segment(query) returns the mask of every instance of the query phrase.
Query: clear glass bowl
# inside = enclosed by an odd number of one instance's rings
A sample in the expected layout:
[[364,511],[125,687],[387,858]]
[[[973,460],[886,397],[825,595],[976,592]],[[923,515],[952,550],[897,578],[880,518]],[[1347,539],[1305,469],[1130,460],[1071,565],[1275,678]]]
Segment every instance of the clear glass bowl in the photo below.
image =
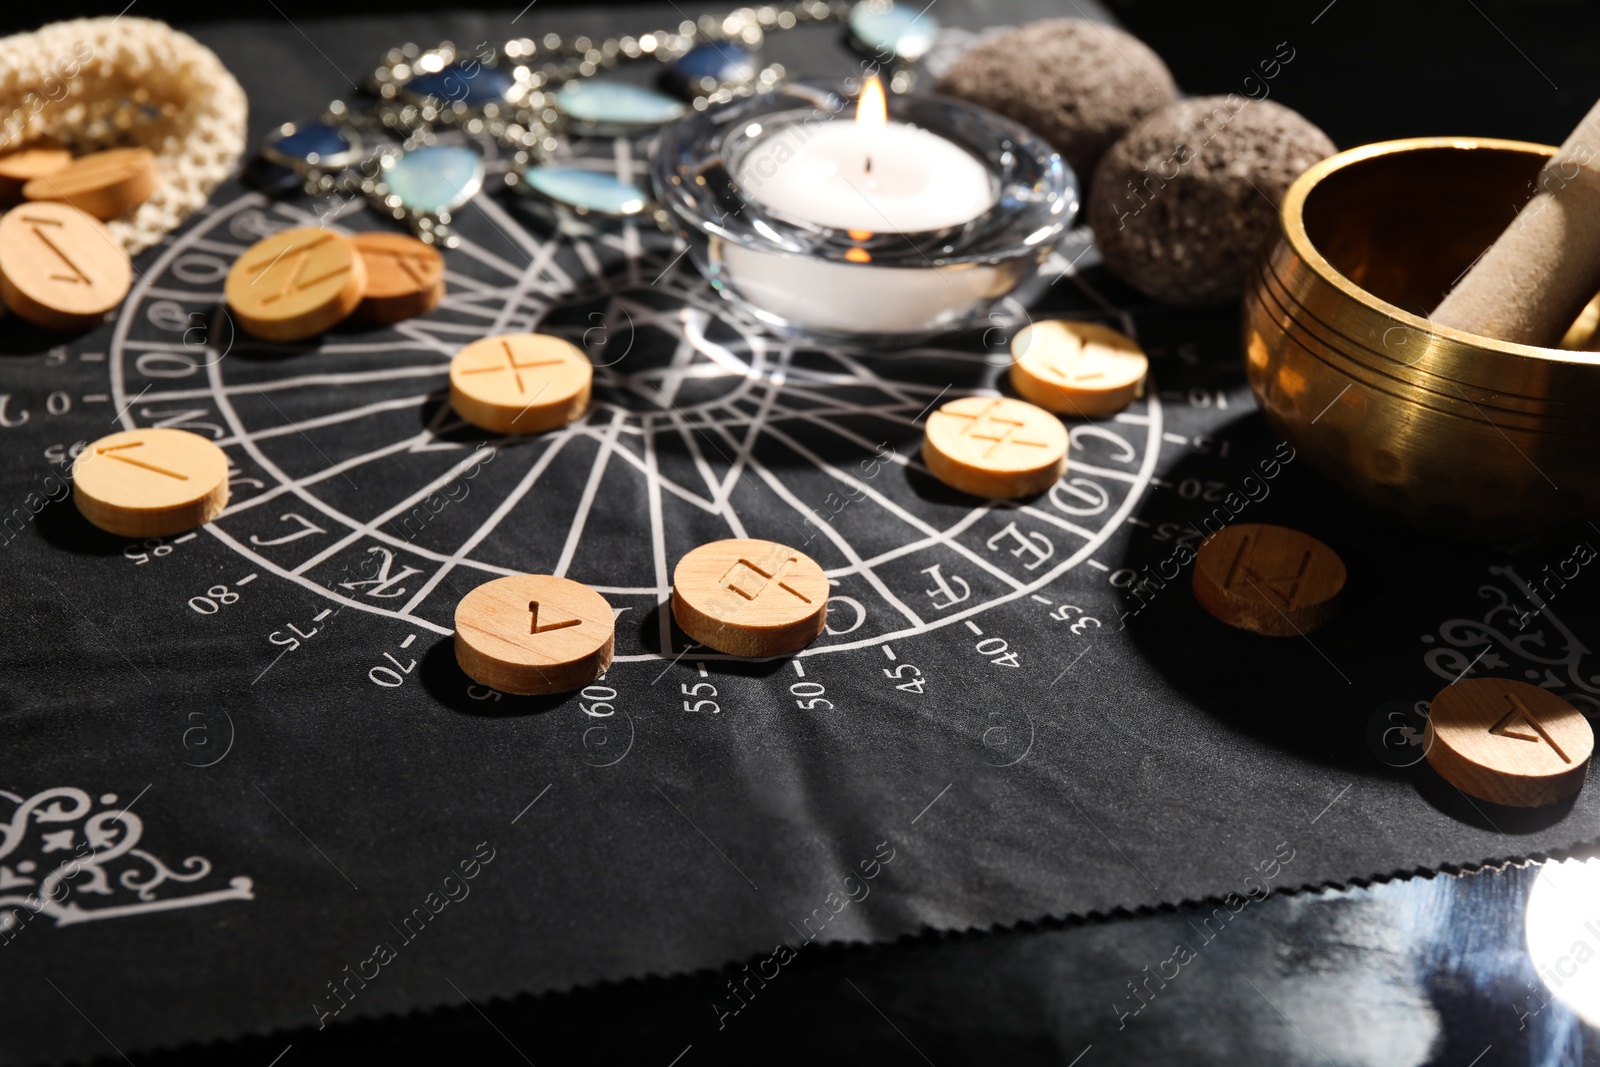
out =
[[662,132],[651,169],[656,195],[700,270],[723,296],[782,333],[879,345],[905,345],[936,333],[982,323],[990,308],[1037,271],[1071,223],[1080,205],[1077,177],[1050,146],[1023,127],[996,114],[950,98],[924,95],[889,96],[889,118],[934,133],[966,149],[989,170],[996,199],[988,210],[958,227],[919,233],[846,231],[789,216],[743,194],[735,178],[743,158],[759,141],[791,123],[854,122],[854,93],[843,86],[801,82],[687,117]]

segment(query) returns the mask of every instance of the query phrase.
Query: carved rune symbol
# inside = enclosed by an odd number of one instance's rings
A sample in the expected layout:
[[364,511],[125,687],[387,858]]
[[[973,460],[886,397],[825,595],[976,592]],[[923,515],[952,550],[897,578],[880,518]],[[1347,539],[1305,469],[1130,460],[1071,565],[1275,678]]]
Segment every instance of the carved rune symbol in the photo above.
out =
[[[303,278],[312,251],[325,242],[332,239],[331,235],[325,235],[295,252],[290,259],[291,268],[285,276],[277,291],[260,302],[264,305],[269,304],[295,293],[302,291],[346,272],[351,268],[348,261],[320,275],[310,278]],[[288,248],[266,264],[251,265],[247,269],[255,274],[252,285],[264,278],[289,252]]]
[[1280,600],[1284,609],[1293,609],[1303,579],[1310,565],[1312,553],[1308,548],[1302,555],[1297,569],[1291,574],[1268,576],[1257,570],[1253,562],[1259,542],[1255,537],[1247,536],[1242,538],[1223,584],[1224,589],[1232,590],[1240,578],[1265,599],[1265,593],[1270,592]]
[[571,619],[559,622],[549,623],[541,626],[538,619],[539,605],[537,601],[530,601],[529,610],[531,617],[529,634],[537,634],[557,629],[580,625],[582,619]]
[[145,442],[136,441],[96,449],[97,454],[107,456],[112,459],[166,476],[181,481],[188,481],[187,475],[173,471],[127,456],[119,454],[121,450],[144,447]]
[[[1535,717],[1515,695],[1507,693],[1506,697],[1511,709],[1490,728],[1490,733],[1508,738],[1536,743],[1543,739],[1566,764],[1572,762]],[[1533,730],[1533,733],[1519,732],[1518,726]]]
[[[791,556],[783,561],[775,570],[769,572],[751,561],[741,558],[735,562],[723,576],[721,583],[724,587],[747,600],[754,601],[772,584],[809,604],[812,600],[780,579],[790,565],[798,562],[796,557]],[[739,583],[746,576],[745,571],[758,576],[760,580],[751,592]]]
[[526,390],[521,371],[534,368],[559,365],[563,362],[560,358],[539,360],[523,363],[518,363],[508,341],[502,340],[501,344],[506,360],[505,366],[487,366],[463,370],[458,373],[465,374],[499,373],[508,372],[512,375],[518,394],[524,394]]
[[429,276],[426,267],[427,260],[417,255],[395,250],[363,247],[362,252],[363,257],[381,257],[393,261],[399,269],[417,285],[422,286],[429,284]]
[[1062,354],[1049,360],[1046,365],[1047,369],[1068,384],[1086,383],[1106,376],[1102,369],[1096,369],[1102,362],[1090,355],[1091,350],[1087,346],[1080,343],[1074,352]]
[[77,266],[65,252],[47,235],[42,226],[60,227],[64,224],[59,220],[25,216],[22,220],[30,225],[35,235],[61,262],[71,274],[54,273],[50,275],[50,280],[77,284],[91,284],[91,280],[83,270]]
[[1036,447],[1048,447],[1046,442],[1015,436],[1027,425],[1023,420],[1012,419],[993,414],[994,410],[1001,405],[1002,400],[995,400],[987,408],[976,414],[947,411],[942,413],[951,417],[971,420],[963,431],[963,435],[976,440],[992,442],[982,454],[988,458],[1007,444]]

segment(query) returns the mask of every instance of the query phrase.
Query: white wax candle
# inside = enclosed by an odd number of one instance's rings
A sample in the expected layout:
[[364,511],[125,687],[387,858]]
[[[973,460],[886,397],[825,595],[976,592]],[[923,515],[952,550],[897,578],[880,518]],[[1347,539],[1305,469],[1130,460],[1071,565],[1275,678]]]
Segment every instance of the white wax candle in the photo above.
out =
[[779,212],[828,227],[877,233],[938,230],[967,223],[997,202],[996,184],[987,167],[961,146],[928,131],[902,123],[879,125],[841,120],[791,123],[765,134],[740,160],[735,177],[744,195]]

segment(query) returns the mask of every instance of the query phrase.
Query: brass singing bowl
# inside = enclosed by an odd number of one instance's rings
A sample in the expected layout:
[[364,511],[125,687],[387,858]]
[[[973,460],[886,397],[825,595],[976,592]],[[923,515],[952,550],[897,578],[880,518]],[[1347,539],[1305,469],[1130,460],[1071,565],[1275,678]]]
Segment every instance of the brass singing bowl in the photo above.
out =
[[1243,336],[1249,383],[1268,422],[1310,464],[1365,503],[1426,530],[1503,543],[1537,537],[1566,522],[1600,516],[1600,354],[1507,343],[1432,324],[1425,316],[1509,223],[1554,147],[1496,139],[1418,138],[1370,145],[1341,153],[1311,167],[1289,188],[1281,208],[1282,238],[1252,273],[1243,304]]

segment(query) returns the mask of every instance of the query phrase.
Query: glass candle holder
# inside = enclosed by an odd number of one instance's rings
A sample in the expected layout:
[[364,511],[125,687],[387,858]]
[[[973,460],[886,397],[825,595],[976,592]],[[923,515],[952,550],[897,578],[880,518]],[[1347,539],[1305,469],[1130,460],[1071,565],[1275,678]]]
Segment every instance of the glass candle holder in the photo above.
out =
[[[692,115],[662,132],[651,169],[656,196],[689,248],[687,252],[718,292],[778,332],[891,347],[984,322],[990,308],[1032,275],[1053,250],[1078,211],[1080,187],[1073,172],[1047,143],[1009,119],[954,99],[923,95],[891,96],[887,104],[888,127],[859,126],[859,135],[836,124],[857,122],[856,93],[845,87],[801,82]],[[866,159],[833,166],[861,143]]]

